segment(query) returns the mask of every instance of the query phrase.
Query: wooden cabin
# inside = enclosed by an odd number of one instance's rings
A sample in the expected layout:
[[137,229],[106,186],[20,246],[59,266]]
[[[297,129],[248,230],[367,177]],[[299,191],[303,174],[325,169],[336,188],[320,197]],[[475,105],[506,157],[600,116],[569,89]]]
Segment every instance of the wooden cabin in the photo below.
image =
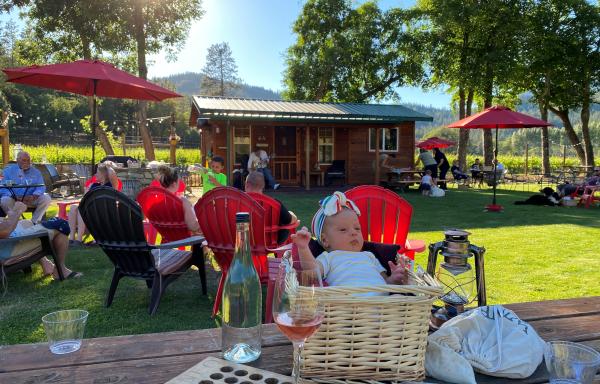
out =
[[345,160],[346,184],[371,184],[379,181],[379,162],[374,161],[383,153],[395,155],[397,167],[413,167],[415,155],[415,121],[432,121],[431,117],[399,105],[361,104],[357,103],[329,103],[305,101],[282,101],[218,97],[193,96],[190,123],[200,129],[202,157],[221,156],[226,159],[227,176],[230,181],[233,169],[239,167],[242,158],[258,147],[266,151],[271,156],[270,167],[277,182],[289,186],[304,186],[308,189],[311,185],[322,184],[325,173],[334,160]]

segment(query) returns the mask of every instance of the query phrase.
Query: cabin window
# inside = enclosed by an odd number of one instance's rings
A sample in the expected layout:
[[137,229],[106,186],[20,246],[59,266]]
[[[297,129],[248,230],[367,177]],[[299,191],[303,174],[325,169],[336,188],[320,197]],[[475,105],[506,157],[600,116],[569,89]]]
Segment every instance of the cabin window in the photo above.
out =
[[333,159],[333,148],[334,144],[333,135],[333,127],[318,127],[318,164],[331,164]]
[[[397,152],[399,148],[399,128],[380,128],[380,146],[379,150],[382,152]],[[369,152],[375,152],[376,140],[376,128],[369,128]]]
[[235,160],[235,164],[241,164],[242,158],[245,155],[249,156],[251,150],[250,146],[251,142],[250,137],[250,127],[234,127],[234,135],[233,142],[234,140]]

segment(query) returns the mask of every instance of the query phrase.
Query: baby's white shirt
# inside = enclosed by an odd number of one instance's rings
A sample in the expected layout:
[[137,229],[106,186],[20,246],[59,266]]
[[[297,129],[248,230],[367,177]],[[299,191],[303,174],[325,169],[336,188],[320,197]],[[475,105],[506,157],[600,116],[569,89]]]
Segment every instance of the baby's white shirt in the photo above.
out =
[[386,270],[372,253],[365,251],[358,252],[346,251],[324,251],[315,259],[323,265],[324,279],[330,286],[356,286],[385,285],[386,282],[381,273]]

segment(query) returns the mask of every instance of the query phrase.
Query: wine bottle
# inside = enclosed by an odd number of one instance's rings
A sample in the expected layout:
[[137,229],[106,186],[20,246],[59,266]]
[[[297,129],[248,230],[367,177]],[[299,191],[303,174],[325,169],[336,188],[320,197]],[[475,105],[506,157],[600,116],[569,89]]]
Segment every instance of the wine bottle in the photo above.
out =
[[252,259],[249,236],[249,229],[250,215],[246,212],[236,213],[236,241],[234,258],[227,273],[222,294],[222,347],[223,357],[227,360],[238,363],[244,363],[256,360],[261,354],[262,297],[260,280]]

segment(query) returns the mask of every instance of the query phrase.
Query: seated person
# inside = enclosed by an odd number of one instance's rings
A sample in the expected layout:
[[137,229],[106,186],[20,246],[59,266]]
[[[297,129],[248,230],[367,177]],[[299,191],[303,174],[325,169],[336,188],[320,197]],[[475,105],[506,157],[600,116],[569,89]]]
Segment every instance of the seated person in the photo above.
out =
[[[264,175],[258,171],[253,171],[248,174],[245,183],[245,191],[254,193],[263,194],[265,183]],[[279,200],[275,199],[280,205],[280,210],[279,225],[286,225],[298,222],[298,220],[295,214],[287,209]],[[277,235],[278,239],[277,240],[278,244],[284,243],[289,237],[289,229],[280,229]]]
[[600,170],[596,170],[594,174],[586,179],[580,184],[575,184],[569,183],[558,185],[557,189],[561,197],[566,196],[572,195],[576,193],[580,195],[583,194],[583,189],[587,186],[600,186]]
[[[119,183],[116,173],[110,166],[105,163],[102,163],[97,166],[96,174],[86,182],[86,193],[91,190],[100,186],[107,186],[112,188]],[[87,231],[85,224],[81,216],[78,211],[78,204],[72,204],[68,214],[68,221],[70,230],[69,241],[73,246],[79,246],[83,244],[83,237]]]
[[[165,173],[171,173],[172,171],[169,166],[163,164],[157,167],[157,172],[155,173],[155,177],[149,185],[150,186],[167,188],[162,185],[160,180]],[[178,182],[177,189],[173,193],[180,197],[184,195],[186,188],[185,183],[178,177]]]
[[429,196],[432,188],[435,184],[432,177],[432,173],[429,169],[425,171],[425,175],[422,178],[420,184],[419,189],[422,193],[423,196]]
[[312,230],[317,240],[326,250],[315,259],[310,250],[309,245],[312,236],[305,226],[291,237],[297,246],[301,262],[307,266],[319,268],[326,283],[330,285],[340,285],[361,286],[391,284],[406,284],[408,280],[403,258],[399,266],[390,260],[388,264],[392,273],[388,276],[385,269],[371,252],[362,251],[364,242],[358,217],[360,212],[353,202],[347,199],[343,193],[337,192],[321,201],[321,206],[312,219]]
[[202,234],[200,228],[199,224],[192,205],[189,200],[182,195],[176,193],[180,190],[180,181],[177,170],[165,165],[161,165],[158,169],[159,173],[159,185],[180,198],[182,202],[184,213],[184,219],[187,226],[192,235]]
[[499,161],[497,160],[495,160],[496,164],[496,171],[499,173],[503,173],[505,169],[504,165]]
[[[68,241],[67,236],[69,229],[67,224],[64,220],[55,218],[40,224],[34,225],[30,220],[20,220],[20,217],[27,208],[25,204],[21,202],[16,202],[8,212],[5,218],[0,219],[0,238],[17,237],[41,231],[47,231],[53,247],[56,253],[58,265],[62,273],[64,278],[77,278],[82,276],[82,274],[68,269],[65,265],[65,260],[68,249]],[[22,241],[13,243],[0,249],[0,259],[21,255],[34,250],[40,246],[40,239],[29,239]],[[57,267],[45,257],[39,260],[43,270],[44,276],[51,276],[55,279],[59,278]]]
[[468,175],[461,171],[459,166],[458,164],[458,160],[454,160],[452,164],[451,171],[452,174],[455,180],[466,180],[468,179]]
[[479,159],[480,158],[476,158],[474,163],[472,164],[470,168],[471,174],[473,179],[477,179],[481,177],[482,167],[482,165]]
[[[44,180],[40,171],[31,165],[31,159],[28,152],[22,151],[17,154],[17,164],[8,166],[4,171],[4,180],[10,180],[15,184],[44,184]],[[17,198],[21,201],[29,208],[36,208],[32,215],[32,222],[39,223],[42,219],[51,202],[51,197],[45,193],[45,186],[33,188],[15,188],[13,191]],[[8,189],[0,189],[0,205],[4,212],[8,212],[15,205],[15,200]]]

